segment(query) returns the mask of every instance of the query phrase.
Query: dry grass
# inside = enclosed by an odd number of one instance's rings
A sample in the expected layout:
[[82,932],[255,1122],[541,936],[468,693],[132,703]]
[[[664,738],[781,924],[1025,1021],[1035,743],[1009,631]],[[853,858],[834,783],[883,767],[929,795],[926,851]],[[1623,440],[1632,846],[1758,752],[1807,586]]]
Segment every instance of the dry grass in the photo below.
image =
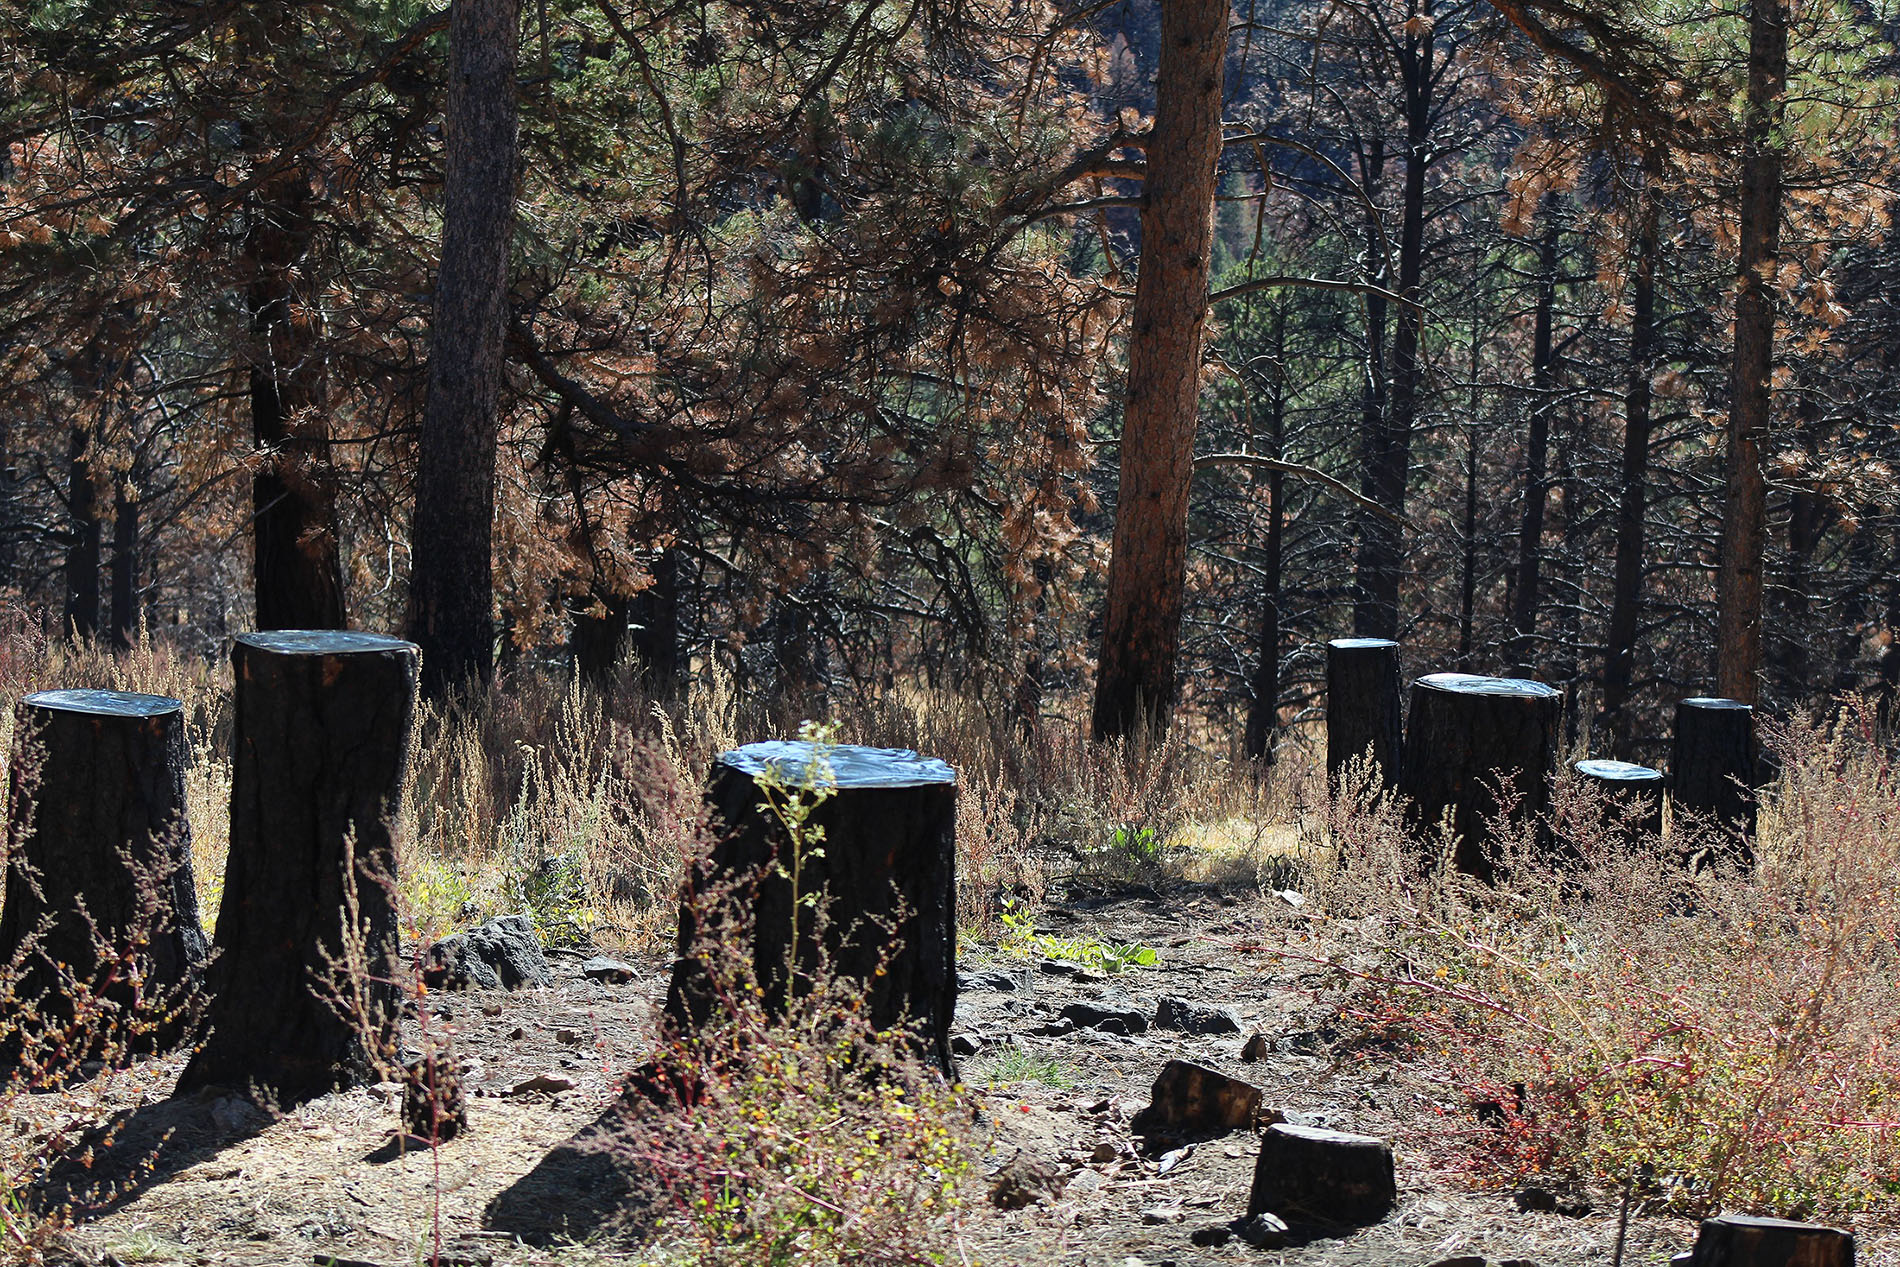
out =
[[1678,823],[1666,847],[1630,830],[1614,808],[1576,783],[1561,782],[1553,815],[1558,835],[1580,861],[1563,873],[1526,865],[1534,843],[1520,833],[1512,877],[1494,889],[1421,867],[1426,850],[1402,834],[1396,806],[1363,796],[1336,809],[1332,826],[1340,865],[1314,868],[1312,890],[1327,918],[1315,935],[1332,943],[1321,955],[1351,981],[1361,1057],[1404,1068],[1446,1111],[1413,1142],[1431,1158],[1482,1183],[1510,1185],[1534,1178],[1618,1189],[1629,1183],[1643,1201],[1694,1215],[1726,1207],[1793,1216],[1892,1212],[1900,1195],[1900,894],[1891,881],[1900,860],[1900,782],[1867,710],[1851,706],[1827,729],[1792,723],[1767,737],[1783,772],[1765,795],[1755,869],[1684,870],[1675,859],[1710,841]]

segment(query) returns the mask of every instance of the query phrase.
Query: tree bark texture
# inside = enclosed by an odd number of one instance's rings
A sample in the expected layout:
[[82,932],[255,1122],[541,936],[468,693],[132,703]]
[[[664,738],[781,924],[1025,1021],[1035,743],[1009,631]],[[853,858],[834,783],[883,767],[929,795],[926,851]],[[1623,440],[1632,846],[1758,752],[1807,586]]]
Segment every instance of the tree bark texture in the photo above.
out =
[[1675,810],[1701,816],[1722,828],[1739,835],[1745,854],[1756,825],[1757,750],[1752,707],[1734,699],[1695,697],[1678,702],[1673,755],[1671,767],[1671,789]]
[[1281,1123],[1270,1126],[1262,1136],[1248,1201],[1248,1216],[1271,1212],[1290,1222],[1314,1220],[1351,1225],[1378,1222],[1397,1202],[1396,1167],[1392,1149],[1378,1138]]
[[84,426],[74,426],[69,433],[67,506],[70,525],[65,561],[65,597],[62,633],[71,640],[82,641],[96,636],[100,617],[99,573],[102,551],[102,532],[96,484],[91,467],[92,429]]
[[[1281,685],[1280,662],[1282,621],[1281,617],[1285,518],[1283,511],[1284,472],[1270,471],[1267,476],[1268,522],[1262,562],[1263,584],[1260,618],[1260,640],[1243,748],[1248,759],[1272,763]],[[1274,380],[1267,403],[1268,457],[1284,460],[1286,396],[1282,382]],[[1284,358],[1285,309],[1279,308],[1274,317],[1274,355]]]
[[1691,1267],[1854,1267],[1856,1252],[1855,1238],[1850,1232],[1819,1225],[1729,1214],[1703,1221],[1689,1262]]
[[1337,794],[1341,772],[1350,762],[1369,756],[1378,768],[1379,787],[1389,789],[1398,786],[1401,767],[1401,686],[1399,644],[1388,639],[1333,639],[1327,646],[1327,769],[1330,790]]
[[508,310],[509,248],[516,199],[518,0],[454,0],[451,9],[443,243],[433,308],[427,395],[419,445],[410,604],[410,634],[424,651],[424,686],[433,696],[492,674],[494,630],[492,560],[495,460]]
[[1652,152],[1646,159],[1633,273],[1630,362],[1624,401],[1625,414],[1615,534],[1612,601],[1606,634],[1601,726],[1619,760],[1633,760],[1636,742],[1629,704],[1634,681],[1634,661],[1643,604],[1648,472],[1652,431],[1652,380],[1656,358],[1655,289],[1659,243],[1659,206],[1651,183],[1661,157]]
[[1156,108],[1140,213],[1142,243],[1132,321],[1116,515],[1092,724],[1096,739],[1126,736],[1143,720],[1164,726],[1177,694],[1176,666],[1184,601],[1188,511],[1207,305],[1217,167],[1222,145],[1222,92],[1230,10],[1228,0],[1171,0],[1162,6]]
[[[1397,305],[1390,365],[1391,383],[1387,409],[1362,447],[1362,492],[1394,513],[1403,514],[1422,371],[1419,354],[1423,315],[1417,303],[1422,274],[1426,179],[1431,153],[1432,100],[1437,80],[1430,0],[1417,0],[1407,5],[1407,30],[1397,51],[1402,83],[1406,129],[1406,169],[1401,195],[1397,291],[1407,302]],[[1359,546],[1355,563],[1357,587],[1353,629],[1361,636],[1397,639],[1400,629],[1399,607],[1405,544],[1400,523],[1369,512],[1361,517]]]
[[[17,705],[7,811],[10,847],[0,908],[0,966],[22,957],[13,1018],[24,1001],[41,997],[38,1012],[53,1028],[37,1025],[1,1044],[9,1058],[71,1066],[106,1052],[101,1043],[124,1043],[123,1055],[138,1055],[169,1049],[187,1032],[206,952],[193,878],[185,794],[188,754],[182,705],[168,697],[103,691],[50,691],[24,696]],[[83,1049],[54,1050],[66,1036],[57,1028],[87,1011],[75,984],[107,1009],[99,1027],[80,1026]]]
[[[179,1081],[181,1095],[206,1086],[262,1086],[284,1104],[300,1102],[368,1076],[374,1059],[392,1050],[398,997],[394,982],[398,930],[390,885],[396,882],[396,855],[389,824],[402,796],[416,697],[419,654],[413,644],[373,634],[289,631],[241,635],[232,649],[235,684],[230,851],[215,939],[209,1036]],[[347,940],[358,946],[368,980],[357,982],[366,1016],[341,1017],[322,995],[336,980]]]
[[[784,824],[758,808],[763,797],[755,778],[772,761],[789,784],[798,782],[814,758],[812,744],[761,742],[724,754],[713,765],[707,796],[719,837],[710,858],[690,876],[680,915],[677,959],[667,1004],[669,1022],[687,1034],[715,1019],[722,1004],[701,948],[720,937],[739,936],[770,1007],[809,989],[822,958],[834,976],[863,982],[869,1020],[879,1028],[909,1025],[924,1059],[954,1075],[948,1040],[955,1007],[955,773],[946,765],[908,751],[839,746],[823,750],[836,790],[819,804],[810,822],[825,829],[822,845],[796,850]],[[709,894],[737,883],[739,906],[709,900]]]
[[1546,228],[1540,246],[1533,334],[1531,407],[1525,457],[1525,498],[1520,521],[1516,583],[1513,590],[1512,623],[1515,635],[1510,659],[1525,671],[1535,671],[1537,662],[1534,639],[1540,595],[1541,552],[1549,488],[1548,454],[1551,417],[1555,410],[1553,332],[1560,235],[1554,212],[1554,200],[1545,201]]
[[262,460],[253,478],[253,574],[258,629],[341,629],[348,623],[337,514],[337,475],[332,457],[327,380],[321,349],[321,315],[304,288],[310,286],[308,259],[314,224],[309,173],[294,165],[264,183],[252,203],[243,260],[250,277],[247,299],[255,351],[249,379],[253,440]]
[[1616,760],[1594,759],[1575,762],[1573,768],[1584,781],[1609,798],[1621,811],[1627,809],[1632,814],[1632,830],[1653,837],[1660,837],[1663,827],[1663,797],[1665,781],[1663,774],[1653,768]]
[[113,545],[111,568],[111,635],[113,647],[122,650],[129,649],[136,639],[141,624],[138,596],[138,557],[140,537],[140,503],[137,493],[128,480],[120,483],[115,495]]
[[1559,745],[1561,692],[1543,682],[1442,672],[1418,679],[1413,685],[1399,787],[1410,802],[1407,819],[1412,830],[1429,836],[1446,817],[1455,838],[1452,861],[1459,870],[1490,883],[1499,876],[1499,844],[1487,823],[1502,812],[1500,789],[1516,799],[1510,821],[1520,824],[1540,821],[1550,805],[1550,782]]
[[1767,507],[1761,448],[1770,424],[1782,173],[1781,139],[1787,67],[1787,0],[1749,0],[1748,81],[1744,113],[1739,239],[1739,272],[1727,440],[1727,473],[1717,590],[1716,679],[1721,695],[1751,704],[1757,701],[1763,657],[1762,615]]

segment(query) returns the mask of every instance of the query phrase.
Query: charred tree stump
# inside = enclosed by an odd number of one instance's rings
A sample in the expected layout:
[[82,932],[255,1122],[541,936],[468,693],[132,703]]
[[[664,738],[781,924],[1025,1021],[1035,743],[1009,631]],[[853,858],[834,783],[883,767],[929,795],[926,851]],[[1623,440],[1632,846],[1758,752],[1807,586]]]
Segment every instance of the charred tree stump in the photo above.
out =
[[1539,823],[1550,804],[1550,780],[1558,750],[1561,692],[1543,682],[1442,672],[1417,679],[1413,684],[1410,716],[1401,768],[1400,791],[1409,799],[1408,824],[1414,832],[1431,834],[1448,812],[1455,841],[1452,863],[1461,871],[1489,883],[1499,876],[1499,847],[1488,822],[1501,814],[1500,788],[1516,800],[1510,818],[1517,823]]
[[0,886],[0,968],[19,960],[14,1019],[29,1005],[39,1018],[0,1042],[5,1058],[47,1068],[51,1062],[75,1071],[83,1060],[135,1056],[167,1049],[185,1037],[206,953],[194,885],[185,797],[187,750],[182,704],[168,697],[105,691],[62,690],[30,694],[18,701],[7,810],[11,850]]
[[[719,984],[708,971],[701,947],[724,936],[740,937],[768,1005],[776,1009],[808,989],[822,959],[832,976],[862,981],[870,1022],[880,1029],[906,1025],[914,1035],[921,1057],[954,1075],[948,1037],[955,1006],[955,773],[948,765],[908,751],[767,741],[722,754],[713,765],[707,797],[719,838],[709,858],[689,879],[680,917],[677,960],[666,1006],[669,1024],[685,1035],[717,1020]],[[763,797],[756,779],[770,763],[788,784],[798,784],[821,756],[836,788],[813,812],[809,825],[824,828],[823,842],[796,859],[786,826],[759,807]],[[735,884],[737,904],[720,905],[710,895]]]
[[1663,801],[1664,775],[1653,768],[1616,760],[1591,759],[1574,762],[1573,769],[1585,782],[1607,795],[1618,808],[1631,807],[1629,821],[1634,832],[1653,837],[1660,837],[1663,827]]
[[1742,862],[1751,863],[1757,810],[1755,793],[1757,756],[1752,706],[1734,699],[1695,697],[1678,702],[1671,768],[1671,799],[1675,811],[1693,814],[1731,834]]
[[[180,1079],[180,1095],[208,1086],[259,1086],[285,1104],[300,1102],[369,1076],[375,1062],[392,1056],[399,995],[394,983],[398,929],[389,885],[396,879],[396,859],[389,822],[401,796],[416,699],[419,652],[410,642],[361,632],[286,631],[243,635],[235,641],[234,757],[229,856],[215,942],[209,1036]],[[367,978],[348,982],[357,1003],[341,1017],[335,995],[348,946]]]
[[1820,1225],[1737,1215],[1725,1215],[1703,1221],[1689,1262],[1692,1267],[1853,1267],[1855,1260],[1855,1240],[1852,1233]]
[[1368,1224],[1381,1220],[1397,1201],[1395,1161],[1391,1148],[1378,1138],[1281,1123],[1270,1126],[1262,1137],[1247,1207],[1248,1217],[1270,1212],[1290,1222],[1312,1219],[1343,1224]]
[[1329,641],[1327,651],[1327,768],[1329,789],[1337,794],[1341,772],[1350,762],[1369,755],[1378,768],[1381,788],[1388,790],[1398,785],[1401,769],[1401,697],[1399,643],[1378,638],[1345,638]]

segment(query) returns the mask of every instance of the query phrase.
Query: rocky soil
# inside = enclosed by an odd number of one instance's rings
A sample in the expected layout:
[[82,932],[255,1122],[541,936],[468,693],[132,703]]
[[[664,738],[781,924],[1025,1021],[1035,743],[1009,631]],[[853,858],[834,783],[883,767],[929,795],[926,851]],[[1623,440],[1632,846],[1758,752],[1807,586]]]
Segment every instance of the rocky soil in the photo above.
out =
[[[1027,960],[978,951],[966,955],[957,1031],[965,1082],[980,1094],[991,1130],[998,1205],[978,1203],[965,1221],[970,1262],[1146,1267],[1272,1263],[1309,1267],[1331,1264],[1610,1264],[1619,1220],[1614,1194],[1479,1191],[1468,1178],[1430,1172],[1417,1145],[1433,1131],[1483,1128],[1457,1111],[1441,1115],[1423,1085],[1376,1061],[1341,1058],[1324,980],[1260,949],[1308,934],[1301,910],[1276,896],[1191,889],[1074,898],[1042,914],[1049,933],[1156,947],[1159,963],[1100,978],[1062,960]],[[516,1265],[640,1260],[607,1249],[550,1251],[522,1245],[485,1210],[609,1104],[619,1072],[634,1066],[650,1041],[666,981],[663,959],[629,957],[632,977],[556,952],[551,986],[431,994],[429,1025],[456,1027],[470,1099],[468,1132],[433,1152],[407,1145],[399,1129],[400,1088],[386,1085],[336,1094],[275,1117],[234,1098],[164,1099],[182,1061],[154,1061],[122,1084],[123,1112],[115,1144],[92,1168],[67,1174],[85,1216],[74,1240],[82,1262],[223,1264],[338,1263],[409,1267],[443,1243],[446,1263]],[[1259,1087],[1263,1118],[1382,1137],[1396,1149],[1397,1203],[1371,1227],[1298,1226],[1253,1245],[1224,1227],[1245,1212],[1259,1135],[1250,1127],[1222,1133],[1133,1132],[1157,1075],[1170,1059],[1194,1062]],[[1638,1213],[1628,1225],[1626,1263],[1660,1264],[1694,1240],[1693,1224]],[[1861,1264],[1900,1263],[1900,1236],[1874,1226],[1859,1228]]]

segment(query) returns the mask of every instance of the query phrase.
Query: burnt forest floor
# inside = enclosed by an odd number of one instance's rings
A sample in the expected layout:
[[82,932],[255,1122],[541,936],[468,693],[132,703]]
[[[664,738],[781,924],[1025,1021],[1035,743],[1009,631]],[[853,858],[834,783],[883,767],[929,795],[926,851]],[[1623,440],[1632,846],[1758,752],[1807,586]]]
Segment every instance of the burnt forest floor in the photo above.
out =
[[[991,1167],[1025,1154],[1069,1177],[1061,1193],[1022,1209],[995,1210],[976,1189],[961,1230],[968,1262],[1152,1267],[1237,1263],[1426,1265],[1463,1255],[1551,1266],[1610,1263],[1619,1220],[1615,1194],[1564,1194],[1564,1212],[1522,1212],[1512,1191],[1476,1191],[1468,1177],[1429,1172],[1414,1145],[1434,1130],[1465,1129],[1431,1103],[1424,1085],[1372,1060],[1344,1058],[1329,1045],[1339,1004],[1321,977],[1267,951],[1311,933],[1295,908],[1269,894],[1186,885],[1068,896],[1041,911],[1037,929],[1058,938],[1153,946],[1160,962],[1101,978],[1064,961],[1008,956],[991,947],[966,947],[956,1030],[981,1045],[961,1066],[990,1126]],[[490,1203],[511,1192],[531,1206],[568,1194],[539,1194],[521,1182],[551,1150],[597,1118],[614,1098],[616,1072],[635,1066],[652,1041],[668,965],[661,956],[622,956],[638,970],[633,981],[613,985],[583,977],[580,954],[553,952],[553,988],[430,995],[431,1023],[455,1025],[469,1092],[469,1130],[434,1151],[404,1145],[393,1085],[337,1093],[276,1116],[233,1097],[166,1100],[182,1060],[154,1060],[120,1083],[121,1107],[114,1144],[76,1177],[82,1216],[69,1239],[78,1263],[341,1264],[405,1267],[426,1261],[439,1233],[447,1262],[498,1265],[642,1261],[639,1252],[605,1246],[533,1249],[494,1225]],[[1401,1199],[1395,1212],[1374,1227],[1300,1232],[1284,1249],[1194,1245],[1191,1234],[1244,1214],[1256,1143],[1248,1132],[1143,1153],[1128,1127],[1165,1060],[1192,1059],[1261,1086],[1265,1104],[1295,1122],[1381,1136],[1396,1145]],[[1107,997],[1151,1014],[1162,996],[1238,1011],[1244,1031],[1201,1036],[1168,1030],[1047,1032],[1065,1004]],[[1625,1262],[1660,1265],[1694,1240],[1689,1220],[1639,1214],[1630,1221]],[[1889,1228],[1859,1227],[1861,1264],[1900,1264],[1900,1236]],[[1266,1057],[1242,1063],[1240,1049],[1253,1031],[1268,1038]]]

